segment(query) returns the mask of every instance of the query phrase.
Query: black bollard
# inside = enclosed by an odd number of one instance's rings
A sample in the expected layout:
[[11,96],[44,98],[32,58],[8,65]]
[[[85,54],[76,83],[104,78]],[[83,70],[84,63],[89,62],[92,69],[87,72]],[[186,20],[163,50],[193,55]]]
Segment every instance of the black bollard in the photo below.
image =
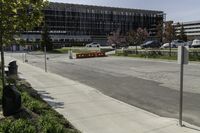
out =
[[16,61],[13,61],[8,64],[9,75],[17,75],[18,65],[17,67]]
[[18,91],[14,85],[9,85],[5,86],[5,87],[3,91],[2,105],[3,111],[3,115],[5,116],[9,116],[13,115],[18,112],[20,111],[21,107],[21,95],[19,91]]

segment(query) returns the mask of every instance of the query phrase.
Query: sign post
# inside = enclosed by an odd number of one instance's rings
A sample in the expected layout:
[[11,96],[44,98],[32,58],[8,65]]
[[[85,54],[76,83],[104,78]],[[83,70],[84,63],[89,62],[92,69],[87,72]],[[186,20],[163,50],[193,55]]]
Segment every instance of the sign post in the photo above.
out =
[[70,47],[69,54],[69,59],[73,59],[72,50]]
[[178,49],[178,62],[180,65],[180,95],[179,110],[179,124],[182,128],[183,125],[182,122],[183,106],[183,84],[184,64],[188,64],[188,56],[189,58],[188,53],[188,48],[187,48],[183,46],[179,46]]

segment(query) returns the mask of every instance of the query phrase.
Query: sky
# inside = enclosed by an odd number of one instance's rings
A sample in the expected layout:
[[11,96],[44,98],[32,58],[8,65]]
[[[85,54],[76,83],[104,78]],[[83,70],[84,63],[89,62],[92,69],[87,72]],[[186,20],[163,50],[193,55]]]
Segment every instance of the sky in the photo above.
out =
[[52,2],[72,3],[78,4],[95,5],[103,6],[116,7],[122,7],[127,8],[140,9],[157,10],[164,11],[165,14],[166,12],[166,20],[172,20],[175,22],[181,22],[196,21],[200,20],[200,0],[48,0]]

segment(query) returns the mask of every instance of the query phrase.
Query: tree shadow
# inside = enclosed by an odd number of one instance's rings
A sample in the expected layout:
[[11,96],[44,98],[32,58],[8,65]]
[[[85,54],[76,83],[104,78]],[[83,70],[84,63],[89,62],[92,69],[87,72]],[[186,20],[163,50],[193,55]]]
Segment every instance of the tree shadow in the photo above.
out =
[[52,108],[57,109],[59,108],[62,109],[64,108],[64,102],[59,102],[55,101],[45,100]]
[[51,96],[43,94],[40,94],[41,98],[45,100],[48,99],[55,100],[53,99],[56,99]]
[[50,97],[50,93],[45,91],[38,91],[38,93],[43,100],[45,101],[51,106],[55,109],[60,108],[64,108],[64,102],[59,102],[54,100],[56,99],[51,96]]
[[46,95],[51,94],[49,92],[45,91],[37,91],[38,94],[42,95]]

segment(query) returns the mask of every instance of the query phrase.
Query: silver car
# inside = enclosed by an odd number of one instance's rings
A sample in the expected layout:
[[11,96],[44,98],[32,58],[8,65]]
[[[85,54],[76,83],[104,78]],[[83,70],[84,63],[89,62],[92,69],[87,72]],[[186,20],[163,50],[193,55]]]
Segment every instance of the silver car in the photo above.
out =
[[95,42],[93,42],[91,43],[86,45],[86,47],[100,47],[100,44]]

